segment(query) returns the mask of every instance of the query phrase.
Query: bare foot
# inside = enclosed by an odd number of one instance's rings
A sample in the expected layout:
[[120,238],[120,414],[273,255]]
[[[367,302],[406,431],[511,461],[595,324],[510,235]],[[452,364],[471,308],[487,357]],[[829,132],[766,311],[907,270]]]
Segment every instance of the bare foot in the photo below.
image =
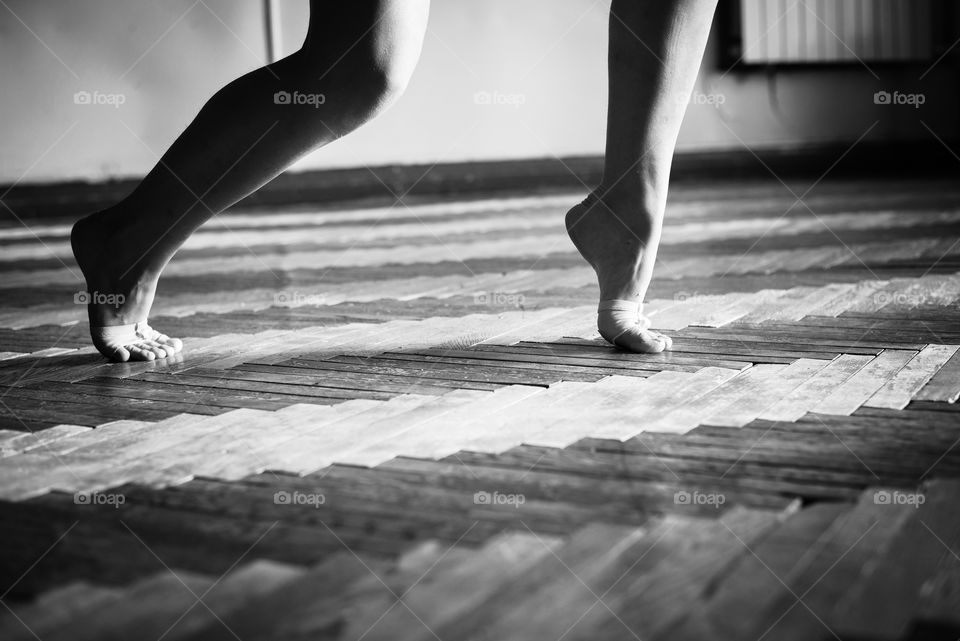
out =
[[566,215],[566,226],[569,236],[580,253],[595,270],[600,288],[600,306],[598,310],[598,331],[608,342],[631,351],[643,353],[657,353],[670,348],[672,341],[665,335],[649,330],[649,321],[641,314],[641,262],[647,247],[653,237],[653,229],[648,219],[628,210],[621,215],[592,193],[583,203],[574,206]]
[[71,233],[71,243],[76,260],[86,280],[87,292],[77,292],[75,302],[86,303],[93,342],[98,351],[112,361],[149,360],[171,356],[182,349],[182,341],[156,332],[146,322],[152,305],[159,275],[149,275],[134,267],[138,257],[127,252],[128,243],[117,237],[115,229],[104,223],[102,214],[94,214],[76,222]]

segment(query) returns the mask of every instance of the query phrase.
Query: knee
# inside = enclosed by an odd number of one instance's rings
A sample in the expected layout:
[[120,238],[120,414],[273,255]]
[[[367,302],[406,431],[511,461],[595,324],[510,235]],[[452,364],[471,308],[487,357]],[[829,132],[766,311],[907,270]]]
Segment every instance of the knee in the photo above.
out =
[[354,110],[357,114],[374,115],[402,95],[407,88],[420,54],[420,41],[405,42],[401,41],[382,48],[360,43],[343,55],[332,55],[327,51],[315,51],[305,46],[299,53],[302,73],[317,90],[325,94],[327,99]]
[[329,3],[322,0],[311,0],[310,27],[299,54],[303,62],[330,87],[331,91],[356,94],[358,98],[377,105],[386,103],[402,94],[406,88],[421,53],[429,12],[429,0],[407,0],[386,2],[382,0],[355,0],[343,3]]
[[353,68],[344,80],[345,90],[355,92],[359,100],[365,103],[368,108],[378,110],[391,103],[401,96],[406,90],[412,75],[412,66],[405,65],[402,61],[392,58],[384,61],[374,60],[366,63],[357,68]]

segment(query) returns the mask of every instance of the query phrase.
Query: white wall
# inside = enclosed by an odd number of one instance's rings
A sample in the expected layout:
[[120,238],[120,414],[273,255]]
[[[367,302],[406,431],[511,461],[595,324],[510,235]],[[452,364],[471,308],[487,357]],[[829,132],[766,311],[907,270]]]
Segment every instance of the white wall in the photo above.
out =
[[[189,121],[206,98],[229,79],[262,64],[264,46],[260,0],[83,0],[4,0],[10,11],[0,6],[0,140],[0,183],[80,179],[98,180],[142,175]],[[298,163],[297,169],[405,163],[596,154],[602,152],[606,88],[605,61],[607,0],[434,0],[422,61],[406,95],[392,110],[346,139],[337,142]],[[920,70],[873,69],[880,79],[861,67],[783,72],[768,78],[765,73],[725,74],[715,69],[715,46],[711,43],[698,84],[703,104],[690,105],[678,145],[684,150],[795,146],[856,140],[876,122],[866,140],[931,140],[920,118],[943,139],[957,138],[958,102],[955,71],[944,62],[919,82]],[[298,45],[306,28],[306,0],[283,0],[283,29],[286,47]],[[880,89],[925,92],[924,108],[873,105],[873,93]],[[74,104],[73,93],[84,90],[125,96],[122,106]],[[475,96],[480,91],[519,96],[520,106],[476,104]]]

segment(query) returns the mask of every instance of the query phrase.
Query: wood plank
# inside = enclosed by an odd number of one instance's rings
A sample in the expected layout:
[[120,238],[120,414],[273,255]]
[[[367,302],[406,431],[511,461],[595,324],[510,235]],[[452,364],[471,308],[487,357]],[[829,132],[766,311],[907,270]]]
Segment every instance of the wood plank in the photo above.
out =
[[4,429],[0,431],[0,448],[7,448],[8,443],[25,435],[25,431]]
[[[674,625],[690,615],[689,604],[701,597],[725,576],[731,564],[745,555],[776,526],[779,516],[776,512],[735,507],[722,515],[719,519],[685,523],[679,520],[658,539],[640,562],[618,574],[619,583],[611,587],[603,599],[611,609],[594,609],[575,626],[572,638],[586,639],[622,637],[625,631],[631,631],[640,638],[659,638]],[[595,628],[590,618],[600,623]]]
[[677,408],[658,419],[647,424],[646,429],[650,431],[667,431],[675,433],[683,433],[701,423],[704,418],[724,409],[753,394],[762,387],[765,381],[778,375],[785,366],[768,364],[753,366],[725,382],[714,390],[698,398],[692,402]]
[[873,280],[855,282],[853,288],[836,297],[808,309],[806,314],[816,316],[835,316],[857,306],[859,302],[865,300],[874,295],[876,291],[887,285],[887,281]]
[[595,367],[591,364],[583,365],[574,363],[562,364],[535,362],[509,361],[498,358],[488,359],[485,353],[457,351],[454,355],[453,350],[444,350],[436,355],[432,354],[389,352],[384,355],[386,358],[426,363],[431,365],[435,363],[459,365],[469,367],[477,367],[513,370],[531,370],[544,373],[557,373],[562,380],[569,374],[581,375],[586,374],[596,378],[612,375],[626,375],[642,377],[651,375],[654,370],[646,369],[628,370],[618,367]]
[[[260,599],[302,577],[305,571],[295,566],[262,559],[258,559],[240,566],[221,578],[206,591],[197,595],[203,598],[202,604],[188,610],[183,617],[165,631],[159,631],[156,636],[173,641],[179,639],[188,638],[210,627],[224,626],[221,621],[246,608],[256,608]],[[138,634],[153,634],[140,628]]]
[[[697,640],[713,637],[728,639],[749,639],[764,632],[761,628],[766,620],[755,615],[767,616],[784,590],[783,582],[807,556],[816,553],[816,546],[838,519],[843,519],[850,506],[842,503],[818,503],[794,512],[769,534],[733,560],[725,576],[719,577],[713,590],[700,594],[688,609],[688,614],[659,636],[664,639]],[[732,617],[731,613],[743,613]]]
[[618,362],[634,362],[642,358],[643,363],[676,364],[693,365],[703,367],[711,366],[738,369],[743,369],[751,365],[752,361],[744,360],[726,359],[715,353],[712,358],[670,350],[655,354],[645,354],[641,355],[626,353],[608,344],[592,343],[584,342],[576,345],[567,343],[538,343],[525,341],[508,347],[502,346],[478,346],[477,350],[536,355],[547,354],[565,357],[610,360]]
[[485,399],[482,407],[466,405],[427,420],[422,420],[397,433],[356,450],[350,457],[351,462],[364,461],[377,462],[400,455],[433,457],[446,455],[460,449],[459,443],[463,438],[465,426],[504,408],[509,408],[529,397],[541,393],[543,388],[528,386],[508,386],[495,391]]
[[137,380],[215,389],[226,389],[232,392],[263,392],[290,396],[299,400],[306,396],[311,398],[315,403],[334,402],[359,398],[378,399],[389,399],[393,394],[387,392],[289,384],[284,382],[278,383],[268,382],[240,377],[221,379],[217,375],[215,370],[208,375],[170,374],[143,374],[136,376]]
[[44,638],[54,640],[72,639],[93,640],[128,638],[141,632],[150,635],[159,635],[176,622],[182,614],[196,602],[196,595],[201,594],[213,584],[213,578],[182,571],[165,571],[155,577],[140,583],[117,599],[100,605],[69,621],[67,625],[48,632]]
[[13,432],[18,436],[5,440],[0,451],[0,457],[4,457],[38,448],[45,448],[49,444],[60,439],[89,431],[91,427],[63,424],[39,431],[26,433]]
[[960,352],[955,352],[951,357],[921,389],[912,399],[919,401],[935,401],[953,403],[960,399]]
[[9,610],[4,617],[0,617],[0,636],[11,641],[22,639],[31,639],[42,638],[52,631],[69,624],[89,610],[100,608],[104,604],[116,602],[123,593],[117,589],[97,586],[84,582],[75,582],[55,589],[40,595],[36,600],[30,603],[7,603]]
[[865,355],[841,355],[822,369],[817,374],[762,412],[757,418],[772,421],[796,421],[818,404],[820,400],[829,394],[838,386],[861,370],[872,358]]
[[[677,489],[704,490],[691,485],[632,478],[627,482],[615,476],[603,477],[549,470],[529,463],[525,468],[489,465],[465,455],[463,463],[455,457],[440,461],[400,458],[393,459],[362,475],[353,468],[332,467],[323,478],[329,480],[343,478],[351,490],[360,482],[369,483],[372,476],[383,477],[377,487],[385,485],[408,487],[412,492],[423,491],[424,479],[429,479],[431,487],[471,494],[478,488],[520,494],[531,504],[569,508],[588,508],[594,520],[628,524],[641,522],[647,513],[680,513],[687,516],[718,517],[717,506],[697,503],[679,504],[676,499]],[[731,483],[721,483],[716,486],[727,499],[726,505],[746,505],[759,508],[779,510],[786,509],[793,500],[782,496],[775,496]],[[524,521],[533,529],[532,514],[521,512]],[[570,517],[570,513],[557,509],[555,513],[560,518]],[[597,502],[596,496],[603,496],[605,501]],[[466,496],[467,503],[472,503],[472,496]]]
[[[314,609],[318,618],[324,615],[330,616],[342,601],[335,597],[344,593],[344,588],[367,578],[386,576],[385,585],[391,590],[403,590],[414,580],[405,576],[426,569],[442,552],[419,548],[406,556],[421,557],[415,561],[401,561],[400,567],[413,566],[404,573],[404,581],[397,575],[401,572],[387,572],[388,566],[384,562],[342,551],[334,555],[296,579],[284,583],[257,600],[256,607],[238,608],[190,634],[178,638],[184,639],[217,641],[270,638],[285,620],[292,619],[296,613]],[[363,596],[364,592],[355,590],[350,596]],[[372,594],[376,591],[367,586],[366,592]],[[384,584],[379,584],[380,591],[384,591]]]
[[516,431],[522,431],[521,442],[552,447],[565,447],[587,436],[596,436],[614,438],[628,438],[645,428],[645,417],[657,407],[671,407],[670,399],[678,393],[683,394],[708,380],[715,386],[734,375],[734,370],[719,370],[715,368],[702,374],[689,374],[674,372],[662,372],[639,382],[614,376],[584,391],[571,402],[537,414],[536,422],[532,424],[530,418],[521,416],[516,419]]
[[930,577],[920,588],[914,614],[915,620],[922,624],[930,625],[934,627],[943,626],[955,627],[960,625],[960,563],[954,555],[948,554],[942,557],[936,569],[931,573]]
[[574,419],[572,426],[565,421],[571,417],[579,417],[610,402],[611,395],[622,393],[632,396],[656,389],[664,384],[664,379],[675,380],[680,374],[669,372],[662,372],[646,379],[640,379],[632,377],[609,377],[595,384],[560,383],[530,399],[525,399],[511,411],[503,410],[491,416],[489,425],[486,421],[472,420],[461,431],[462,437],[457,444],[457,449],[473,449],[483,451],[497,451],[526,441],[538,433],[549,430],[554,439],[569,443],[581,437],[590,429],[585,421]]
[[171,385],[157,380],[143,381],[133,378],[119,378],[97,377],[70,384],[81,389],[97,389],[119,397],[138,398],[142,397],[166,400],[180,399],[193,405],[202,404],[206,406],[233,409],[243,408],[269,410],[279,410],[293,403],[302,403],[314,401],[314,397],[285,394],[272,394],[252,391],[234,392],[228,390],[186,385]]
[[896,376],[896,375],[918,352],[903,350],[886,350],[838,386],[835,390],[813,407],[810,411],[821,414],[838,414],[849,415],[868,400],[874,394]]
[[432,421],[451,422],[481,412],[489,405],[493,393],[471,390],[458,390],[433,399],[410,410],[366,422],[363,428],[363,439],[356,438],[356,423],[344,423],[335,435],[319,431],[302,435],[291,441],[289,445],[272,449],[263,454],[264,460],[269,461],[268,469],[300,473],[314,471],[333,461],[358,465],[373,465],[393,457],[393,445],[385,445],[386,441],[392,443],[406,431]]
[[[627,380],[635,382],[646,380],[632,377],[608,377],[595,384],[587,384],[563,381],[552,385],[545,391],[525,399],[515,407],[503,408],[485,417],[482,422],[471,422],[472,428],[464,432],[458,444],[458,450],[490,452],[500,452],[520,444],[532,438],[537,434],[552,427],[551,432],[556,439],[560,430],[560,422],[570,414],[580,411],[584,404],[588,404],[612,385],[627,385]],[[560,436],[565,441],[569,440]]]
[[518,578],[529,569],[541,563],[559,547],[559,540],[525,532],[517,532],[494,537],[479,550],[452,566],[433,568],[403,596],[405,607],[394,607],[383,612],[374,622],[350,616],[341,637],[346,638],[405,640],[420,639],[431,630],[454,624],[460,617],[465,616],[491,598],[511,581]]
[[742,330],[732,336],[726,333],[724,328],[711,329],[701,328],[687,328],[677,332],[675,338],[681,340],[685,337],[700,340],[713,341],[739,344],[746,349],[758,349],[779,348],[796,352],[803,351],[830,352],[863,355],[878,355],[884,348],[882,347],[844,344],[840,342],[831,343],[827,342],[822,342],[795,341],[775,336],[763,336],[762,332],[755,334],[744,333]]
[[[155,456],[162,459],[162,463],[151,462],[150,469],[129,479],[142,484],[158,486],[182,483],[196,476],[216,477],[225,467],[233,478],[252,474],[270,466],[271,461],[259,459],[260,450],[289,444],[305,431],[311,432],[316,429],[315,414],[302,415],[293,421],[289,413],[282,417],[275,414],[266,413],[228,426],[159,453]],[[417,395],[403,395],[349,416],[355,426],[387,416],[394,416],[426,403],[431,397]],[[324,459],[317,459],[317,469],[326,466]],[[331,430],[329,422],[323,431],[325,435]]]
[[[490,368],[475,364],[471,366],[458,366],[452,363],[432,361],[414,361],[390,358],[386,355],[372,357],[336,356],[326,360],[291,359],[280,363],[292,366],[331,371],[364,371],[416,378],[437,379],[460,382],[464,388],[470,383],[482,383],[481,389],[496,389],[498,385],[549,383],[558,381],[558,376],[533,370],[513,369],[504,367]],[[598,380],[602,375],[589,376],[584,374],[580,376],[585,380]]]
[[[828,620],[831,612],[867,568],[880,557],[916,510],[909,505],[894,505],[875,502],[875,492],[892,488],[871,488],[864,492],[854,508],[831,525],[810,552],[799,559],[789,574],[780,577],[782,583],[779,588],[771,586],[775,591],[775,598],[767,600],[770,605],[755,614],[749,626],[751,635],[767,634],[779,639],[807,639],[828,634],[824,621]],[[802,607],[797,607],[798,595],[803,595]]]
[[[706,460],[636,451],[624,452],[625,446],[616,451],[585,452],[570,448],[561,450],[524,445],[495,456],[463,451],[448,460],[467,465],[478,464],[516,468],[524,471],[534,468],[568,474],[609,475],[615,478],[630,479],[637,478],[665,483],[683,482],[711,488],[731,487],[751,492],[842,500],[856,496],[867,481],[875,478],[866,470],[858,473],[839,474],[795,466],[773,469],[765,465],[738,465],[736,456]],[[636,470],[625,471],[624,455],[629,455],[628,463]]]
[[[226,375],[246,378],[250,373],[265,374],[273,381],[289,381],[293,384],[309,384],[323,387],[328,386],[347,388],[370,389],[378,391],[403,391],[409,393],[443,393],[459,387],[456,383],[442,379],[420,379],[406,374],[392,375],[368,371],[359,371],[355,372],[315,370],[308,368],[279,365],[263,365],[241,364],[227,370]],[[461,387],[471,389],[496,389],[496,386],[484,385],[475,386],[465,383]]]
[[897,409],[903,409],[909,404],[911,400],[944,365],[952,357],[956,354],[959,346],[935,345],[929,345],[922,350],[913,358],[889,381],[874,394],[864,405],[870,407]]
[[828,361],[809,359],[799,359],[787,366],[775,376],[762,381],[755,394],[743,398],[733,405],[716,410],[702,419],[701,423],[722,426],[742,427],[760,416],[764,411],[814,377],[827,366]]
[[[515,638],[525,638],[534,625],[543,633],[563,623],[562,617],[571,617],[567,622],[566,628],[574,621],[579,612],[554,609],[553,605],[568,604],[574,600],[609,585],[611,574],[628,565],[649,547],[644,530],[630,527],[592,524],[574,534],[568,542],[503,589],[494,593],[480,606],[434,631],[439,638],[469,638],[482,630],[489,630],[495,639],[510,636],[509,629],[521,633]],[[493,621],[489,615],[494,612],[499,614]],[[560,628],[556,635],[562,634],[564,628]],[[548,622],[551,615],[554,623]],[[590,588],[584,591],[584,584]]]
[[[205,417],[182,415],[151,425],[126,429],[101,442],[99,438],[92,443],[75,449],[63,456],[51,456],[30,452],[5,459],[7,464],[0,469],[4,497],[19,500],[54,489],[61,489],[72,493],[75,487],[88,483],[101,487],[122,483],[126,478],[126,467],[153,464],[148,457],[158,450],[221,428],[233,421],[241,421],[249,414],[257,415],[257,410],[236,410],[219,416]],[[103,465],[105,460],[111,460],[110,466]],[[85,434],[71,438],[82,439]],[[96,433],[106,427],[91,431]]]
[[922,587],[942,561],[949,557],[956,561],[953,548],[960,539],[960,515],[955,508],[957,493],[960,487],[957,481],[932,481],[925,492],[891,491],[885,495],[891,503],[898,500],[913,501],[914,512],[889,543],[876,563],[864,567],[857,582],[850,586],[825,622],[842,636],[880,639],[898,639],[907,633],[919,603]]

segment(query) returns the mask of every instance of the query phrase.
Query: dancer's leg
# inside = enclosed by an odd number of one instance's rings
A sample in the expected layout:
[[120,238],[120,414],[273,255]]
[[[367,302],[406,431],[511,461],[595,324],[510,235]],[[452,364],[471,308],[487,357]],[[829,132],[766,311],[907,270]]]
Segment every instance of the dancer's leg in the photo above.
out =
[[665,207],[672,156],[687,100],[694,86],[717,0],[612,0],[609,30],[609,99],[605,166],[602,184],[583,203],[574,207],[567,215],[567,227],[574,244],[598,274],[601,308],[598,317],[599,332],[610,342],[637,352],[658,352],[669,347],[669,339],[648,331],[637,320],[637,305],[643,301],[653,271]]
[[[72,234],[74,252],[87,281],[88,291],[123,296],[123,305],[91,304],[88,311],[95,345],[111,360],[149,360],[179,351],[181,343],[140,327],[142,336],[136,336],[130,324],[146,322],[161,271],[180,246],[205,221],[260,187],[304,154],[350,132],[377,114],[404,88],[419,55],[426,26],[429,0],[351,0],[347,2],[311,1],[309,31],[302,49],[286,58],[242,76],[217,92],[130,196],[117,205],[79,221]],[[299,103],[275,98],[279,92],[310,96]],[[97,330],[128,325],[125,330]]]

